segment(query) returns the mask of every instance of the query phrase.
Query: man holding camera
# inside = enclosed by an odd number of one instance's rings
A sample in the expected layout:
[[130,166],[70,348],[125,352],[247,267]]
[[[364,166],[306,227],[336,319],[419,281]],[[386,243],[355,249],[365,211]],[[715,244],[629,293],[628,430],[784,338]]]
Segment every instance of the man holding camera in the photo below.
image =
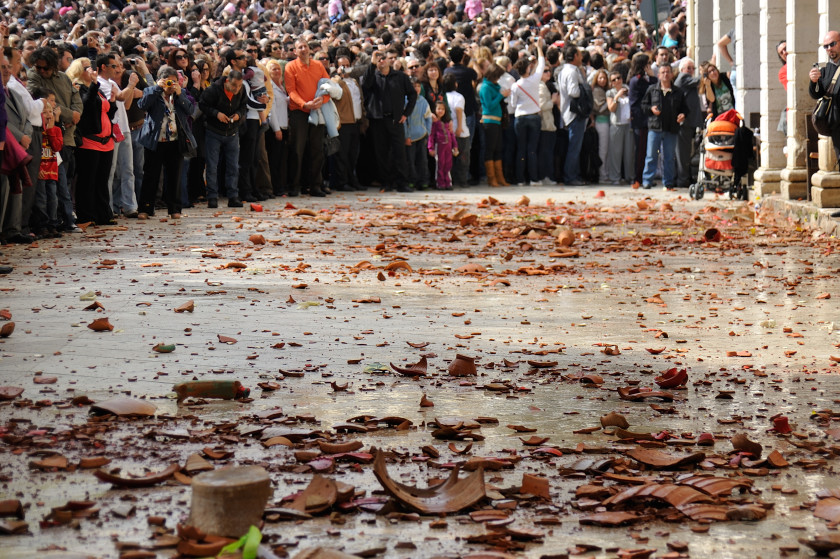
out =
[[[840,67],[840,31],[829,31],[824,37],[822,45],[828,56],[829,60],[825,66],[821,69],[815,65],[809,72],[810,83],[809,88],[809,94],[814,99],[818,99],[826,95],[834,77]],[[832,136],[836,156],[840,161],[840,126],[832,130]],[[833,105],[840,103],[840,79],[837,80],[832,94],[834,98]]]

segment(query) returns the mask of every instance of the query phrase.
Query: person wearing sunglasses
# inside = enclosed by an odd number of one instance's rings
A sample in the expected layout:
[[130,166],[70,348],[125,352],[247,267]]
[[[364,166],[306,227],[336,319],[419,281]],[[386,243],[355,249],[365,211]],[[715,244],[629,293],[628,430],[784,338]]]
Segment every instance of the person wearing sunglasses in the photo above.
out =
[[[822,45],[829,59],[825,66],[820,68],[815,65],[809,72],[809,94],[814,99],[818,99],[827,94],[832,82],[840,71],[840,31],[829,31],[822,40]],[[831,94],[834,98],[831,109],[840,113],[840,79],[838,79]],[[832,129],[832,136],[836,158],[840,161],[840,125]],[[840,210],[831,214],[832,217],[840,217]]]

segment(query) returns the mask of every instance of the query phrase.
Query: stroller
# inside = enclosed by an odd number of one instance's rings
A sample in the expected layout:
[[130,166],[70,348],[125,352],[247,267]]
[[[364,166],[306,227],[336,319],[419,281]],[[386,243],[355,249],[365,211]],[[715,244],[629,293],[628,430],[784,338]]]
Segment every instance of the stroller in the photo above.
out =
[[745,126],[740,115],[733,109],[723,113],[713,120],[710,115],[706,120],[704,137],[700,148],[700,161],[697,182],[689,186],[689,196],[696,200],[702,199],[707,188],[713,188],[718,192],[728,192],[730,199],[746,200],[748,196],[748,188],[745,179],[751,166],[755,169],[755,139],[752,130]]

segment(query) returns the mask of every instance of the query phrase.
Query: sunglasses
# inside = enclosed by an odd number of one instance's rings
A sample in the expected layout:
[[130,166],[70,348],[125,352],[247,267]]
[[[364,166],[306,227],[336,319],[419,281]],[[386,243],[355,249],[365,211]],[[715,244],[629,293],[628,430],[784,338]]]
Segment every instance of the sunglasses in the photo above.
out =
[[246,49],[246,52],[249,53],[256,53],[259,51],[256,49]]
[[181,54],[177,54],[175,57],[176,60],[179,60],[188,59],[188,56],[186,55]]
[[236,56],[235,59],[240,60],[245,60],[247,58],[246,55],[238,55],[240,56]]
[[39,71],[46,71],[49,69],[48,66],[42,65],[35,65],[36,70]]
[[834,47],[836,44],[837,46],[837,41],[832,41],[831,43],[825,44],[824,43],[823,48],[827,50]]
[[419,68],[419,66],[415,65],[413,66],[408,66],[408,69],[411,70],[415,70]]

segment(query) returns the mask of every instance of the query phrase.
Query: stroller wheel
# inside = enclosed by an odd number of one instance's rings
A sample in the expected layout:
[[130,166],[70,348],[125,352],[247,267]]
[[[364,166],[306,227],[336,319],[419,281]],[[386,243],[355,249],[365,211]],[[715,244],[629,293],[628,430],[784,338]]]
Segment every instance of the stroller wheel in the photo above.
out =
[[692,183],[689,187],[688,192],[689,196],[691,199],[695,199],[696,185]]
[[702,199],[704,196],[705,188],[703,184],[699,184],[696,186],[695,193],[695,199],[698,200]]

